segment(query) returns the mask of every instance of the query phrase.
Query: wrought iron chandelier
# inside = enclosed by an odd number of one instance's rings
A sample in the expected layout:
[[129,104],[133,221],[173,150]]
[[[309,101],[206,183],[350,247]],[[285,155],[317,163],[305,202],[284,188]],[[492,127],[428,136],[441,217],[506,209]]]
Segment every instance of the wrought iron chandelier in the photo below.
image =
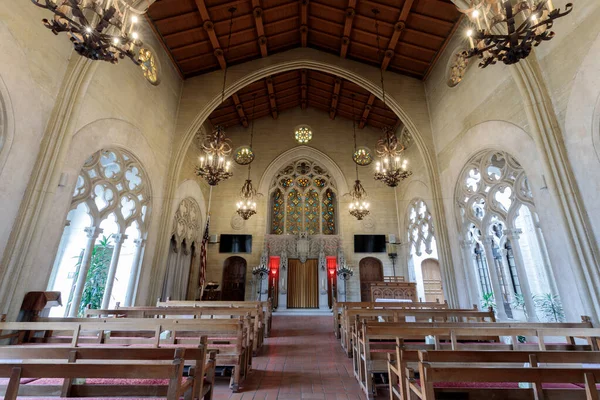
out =
[[[377,149],[377,154],[380,159],[376,164],[376,170],[374,175],[374,179],[382,182],[391,187],[395,187],[403,180],[412,175],[412,171],[407,169],[407,160],[400,157],[405,148],[400,144],[393,129],[389,127],[384,127],[383,130],[384,135],[379,139]],[[379,31],[379,22],[377,18],[379,11],[377,8],[372,10],[375,18],[376,34],[378,57],[381,55]],[[385,94],[383,70],[380,69],[380,74],[382,90],[382,100],[385,108]]]
[[[349,208],[349,213],[358,220],[362,220],[370,213],[369,209],[369,203],[366,201],[367,197],[367,193],[359,179],[358,170],[358,166],[362,165],[353,158],[355,162],[356,178],[353,189],[349,194],[352,199]],[[356,128],[356,124],[354,104],[354,94],[352,95],[353,117],[353,127],[354,149],[354,156],[357,151]]]
[[[241,200],[237,204],[237,212],[244,220],[248,220],[252,216],[256,214],[256,197],[261,196],[254,187],[250,178],[251,170],[251,160],[248,164],[248,176],[241,190]],[[250,144],[249,148],[252,149],[253,140],[254,124],[255,94],[252,109],[252,115],[250,140]],[[252,160],[255,159],[253,155]]]
[[349,279],[349,278],[353,276],[353,270],[344,263],[338,267],[336,271],[336,272],[338,276],[339,277],[345,281]]
[[145,13],[147,9],[139,10],[133,7],[133,0],[31,0],[36,6],[49,10],[55,15],[51,18],[42,20],[45,26],[56,35],[66,32],[74,46],[74,50],[80,55],[90,59],[117,63],[119,59],[130,58],[135,64],[140,65],[138,50],[142,45],[136,27],[139,21],[139,17]]
[[216,186],[220,182],[229,178],[233,175],[230,169],[231,165],[231,161],[227,159],[231,152],[230,140],[226,138],[223,126],[216,126],[214,130],[205,137],[202,147],[205,155],[201,156],[199,165],[196,168],[196,174],[205,179],[210,186]]
[[[232,152],[231,141],[226,137],[224,127],[220,126],[216,126],[212,132],[206,135],[202,144],[202,149],[205,154],[199,158],[200,163],[196,168],[196,175],[204,178],[210,186],[216,186],[220,182],[228,179],[234,175],[230,172],[231,162],[228,158]],[[228,43],[226,52],[228,53],[231,38],[233,22],[233,15],[237,8],[233,7],[228,10],[231,13],[230,22]],[[225,90],[227,71],[227,66],[224,71],[224,75],[222,91],[222,104],[224,101]]]
[[506,0],[471,0],[471,8],[459,11],[466,13],[477,28],[466,31],[472,48],[462,54],[468,58],[477,56],[482,60],[479,65],[482,69],[499,61],[507,65],[514,64],[529,56],[533,46],[537,46],[543,42],[551,40],[555,35],[551,29],[555,20],[569,14],[573,8],[572,2],[565,5],[565,13],[553,7],[552,0],[520,0],[516,1]]

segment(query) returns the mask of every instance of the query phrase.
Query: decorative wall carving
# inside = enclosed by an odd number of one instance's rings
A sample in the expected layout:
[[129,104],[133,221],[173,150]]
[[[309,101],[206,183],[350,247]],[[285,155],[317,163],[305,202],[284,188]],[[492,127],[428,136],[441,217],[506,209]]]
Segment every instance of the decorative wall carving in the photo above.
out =
[[426,253],[431,254],[433,250],[432,247],[432,243],[434,236],[434,232],[433,219],[424,201],[418,198],[411,201],[408,213],[408,240],[411,244],[417,256],[421,256],[423,247],[424,247]]
[[309,235],[301,239],[299,235],[265,235],[265,241],[270,255],[280,255],[282,258],[281,262],[283,263],[283,255],[285,252],[286,258],[303,258],[307,259],[311,258],[318,259],[321,252],[326,256],[337,256],[339,247],[341,249],[341,238],[336,235]]
[[173,236],[175,236],[177,242],[180,243],[184,240],[190,245],[194,242],[198,242],[199,234],[200,236],[201,220],[200,208],[195,199],[188,197],[181,201],[174,217],[173,228]]

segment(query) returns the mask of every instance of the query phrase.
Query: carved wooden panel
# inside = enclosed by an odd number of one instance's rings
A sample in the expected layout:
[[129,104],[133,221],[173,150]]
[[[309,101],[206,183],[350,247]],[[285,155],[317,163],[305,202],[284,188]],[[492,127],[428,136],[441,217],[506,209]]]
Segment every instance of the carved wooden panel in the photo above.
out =
[[379,259],[372,257],[365,257],[359,262],[361,297],[361,301],[373,301],[371,297],[371,283],[383,282],[383,267],[381,262]]
[[245,299],[246,261],[244,258],[238,256],[234,256],[226,259],[224,263],[222,291],[222,300],[231,301],[244,301]]
[[416,283],[412,282],[381,282],[377,283],[372,283],[370,287],[371,293],[372,301],[376,301],[378,299],[406,299],[411,300],[414,302],[418,301],[416,287]]

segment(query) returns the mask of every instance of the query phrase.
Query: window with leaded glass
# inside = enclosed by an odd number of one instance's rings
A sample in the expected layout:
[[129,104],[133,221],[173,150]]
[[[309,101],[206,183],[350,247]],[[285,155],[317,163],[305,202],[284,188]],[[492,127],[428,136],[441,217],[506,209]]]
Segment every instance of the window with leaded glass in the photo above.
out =
[[270,189],[271,203],[270,234],[297,234],[301,232],[306,232],[311,235],[320,234],[336,234],[336,214],[337,200],[335,183],[327,170],[316,163],[306,160],[298,160],[283,167],[273,180]]

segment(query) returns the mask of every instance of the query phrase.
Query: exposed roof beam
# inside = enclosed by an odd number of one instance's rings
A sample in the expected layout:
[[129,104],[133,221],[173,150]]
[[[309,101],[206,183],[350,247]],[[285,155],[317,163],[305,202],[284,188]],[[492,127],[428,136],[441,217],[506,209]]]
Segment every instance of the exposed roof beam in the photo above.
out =
[[243,104],[241,102],[237,93],[234,93],[232,96],[233,101],[235,105],[235,107],[240,119],[240,121],[245,128],[249,127],[248,126],[248,120],[246,116],[243,108]]
[[252,0],[253,11],[258,39],[258,43],[260,47],[262,57],[266,57],[268,55],[267,48],[267,38],[265,34],[262,17],[263,11],[260,4],[260,0]]
[[273,83],[273,78],[270,76],[265,79],[265,81],[269,95],[269,99],[271,112],[273,119],[277,119],[278,115],[277,105],[276,100],[276,96]]
[[301,76],[301,108],[306,110],[308,102],[307,94],[308,90],[307,79],[307,70],[305,69],[300,70]]
[[398,43],[406,27],[406,21],[410,13],[414,0],[406,0],[403,6],[398,20],[394,26],[394,31],[392,37],[389,42],[388,47],[384,54],[384,59],[383,59],[381,68],[386,71],[390,63],[394,56],[395,50]]
[[302,47],[307,47],[308,29],[308,10],[309,0],[300,0],[301,14],[301,24],[300,29],[301,39],[301,43]]
[[331,119],[335,119],[336,111],[337,113],[337,108],[341,86],[342,82],[340,78],[335,78],[335,82],[333,91],[332,96],[330,111],[330,117]]
[[350,37],[352,29],[352,24],[356,13],[355,9],[357,0],[348,0],[348,6],[346,10],[346,14],[341,48],[340,55],[343,59],[346,57],[348,49],[350,42]]
[[370,94],[360,119],[359,128],[363,129],[367,121],[368,117],[369,114],[371,110],[375,99],[375,95],[374,94]]
[[204,0],[194,0],[201,16],[203,23],[203,27],[206,31],[208,35],[213,48],[214,54],[218,61],[221,69],[225,69],[227,65],[221,47],[214,29],[214,25],[210,18],[206,5]]

